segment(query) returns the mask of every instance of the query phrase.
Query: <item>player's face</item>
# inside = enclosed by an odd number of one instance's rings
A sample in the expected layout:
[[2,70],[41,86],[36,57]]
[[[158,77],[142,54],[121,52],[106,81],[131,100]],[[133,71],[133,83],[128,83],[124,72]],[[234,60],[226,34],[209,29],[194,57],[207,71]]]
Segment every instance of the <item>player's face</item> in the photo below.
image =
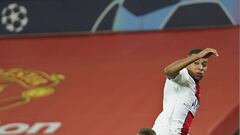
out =
[[207,70],[208,64],[208,59],[206,58],[202,58],[189,65],[187,67],[188,70],[190,75],[197,81],[201,80],[203,78],[204,74]]

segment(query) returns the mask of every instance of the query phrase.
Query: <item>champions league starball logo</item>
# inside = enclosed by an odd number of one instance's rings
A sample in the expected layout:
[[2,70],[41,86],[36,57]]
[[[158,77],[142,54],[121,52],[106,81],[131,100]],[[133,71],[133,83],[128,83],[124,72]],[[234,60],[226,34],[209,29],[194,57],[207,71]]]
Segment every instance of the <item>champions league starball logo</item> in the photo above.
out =
[[1,11],[1,22],[4,27],[5,25],[6,30],[10,32],[15,32],[17,33],[22,31],[27,24],[28,22],[27,11],[26,7],[19,5],[16,3],[11,3]]
[[33,100],[51,95],[55,92],[55,88],[54,87],[58,85],[65,77],[61,74],[49,74],[45,72],[41,71],[30,70],[21,68],[3,69],[0,68],[0,94],[5,91],[7,90],[11,90],[11,85],[15,85],[20,86],[21,90],[21,94],[12,96],[5,97],[0,99],[0,111],[4,111],[13,108],[21,106],[30,102]]

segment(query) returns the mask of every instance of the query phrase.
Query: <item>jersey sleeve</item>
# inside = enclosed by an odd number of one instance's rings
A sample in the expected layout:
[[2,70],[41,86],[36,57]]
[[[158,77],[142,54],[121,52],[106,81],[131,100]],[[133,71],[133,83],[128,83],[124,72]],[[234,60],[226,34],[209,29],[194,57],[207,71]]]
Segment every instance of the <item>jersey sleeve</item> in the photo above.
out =
[[181,85],[188,85],[190,82],[191,77],[188,72],[186,68],[182,68],[184,69],[180,70],[179,74],[173,79],[169,79],[172,81]]

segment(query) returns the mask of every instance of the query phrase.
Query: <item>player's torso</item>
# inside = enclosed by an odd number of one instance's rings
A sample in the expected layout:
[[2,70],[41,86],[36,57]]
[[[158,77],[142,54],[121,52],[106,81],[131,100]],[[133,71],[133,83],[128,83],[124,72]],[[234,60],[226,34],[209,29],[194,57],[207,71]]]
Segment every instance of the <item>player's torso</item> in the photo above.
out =
[[[190,87],[174,85],[168,85],[168,82],[166,82],[164,93],[163,110],[155,122],[153,129],[160,135],[171,134],[178,135],[182,134],[182,130],[184,129],[184,123],[186,123],[186,119],[188,119],[190,113],[191,117],[191,122],[196,113],[197,109],[199,106],[199,102],[195,95],[195,91],[196,91],[194,87]],[[185,129],[187,130],[190,128],[188,127]]]
[[164,94],[163,109],[170,112],[174,110],[175,108],[175,112],[178,107],[179,109],[179,106],[183,106],[179,111],[183,110],[184,111],[191,111],[192,114],[195,115],[198,107],[199,107],[200,103],[199,100],[196,95],[196,85],[194,82],[191,84],[187,86],[181,85],[179,85],[167,79],[164,90]]
[[180,72],[175,78],[170,80],[168,79],[166,80],[164,90],[163,110],[161,113],[157,118],[154,124],[153,128],[157,133],[157,135],[167,135],[165,134],[172,135],[172,134],[176,135],[184,133],[187,134],[192,120],[196,113],[197,109],[199,106],[199,95],[198,98],[196,93],[199,93],[199,89],[197,92],[196,84],[192,77],[189,75],[187,69],[184,69],[180,71]]

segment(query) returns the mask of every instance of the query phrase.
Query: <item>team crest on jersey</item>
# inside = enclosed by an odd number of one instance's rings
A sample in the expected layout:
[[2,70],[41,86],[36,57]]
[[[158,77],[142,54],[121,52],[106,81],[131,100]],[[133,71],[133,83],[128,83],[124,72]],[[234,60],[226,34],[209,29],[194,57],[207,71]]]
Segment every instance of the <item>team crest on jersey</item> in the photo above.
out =
[[45,72],[41,71],[31,70],[21,68],[1,69],[0,67],[0,93],[11,89],[10,85],[16,84],[20,86],[21,90],[21,94],[16,96],[9,96],[0,100],[0,111],[6,110],[11,108],[20,106],[30,102],[31,101],[38,98],[45,97],[51,95],[55,92],[55,86],[57,86],[65,77],[64,75],[56,73],[52,74],[49,74]]
[[191,111],[191,112],[195,117],[196,112],[200,105],[198,100],[193,100],[195,101],[191,104],[183,103],[184,106],[190,111]]

